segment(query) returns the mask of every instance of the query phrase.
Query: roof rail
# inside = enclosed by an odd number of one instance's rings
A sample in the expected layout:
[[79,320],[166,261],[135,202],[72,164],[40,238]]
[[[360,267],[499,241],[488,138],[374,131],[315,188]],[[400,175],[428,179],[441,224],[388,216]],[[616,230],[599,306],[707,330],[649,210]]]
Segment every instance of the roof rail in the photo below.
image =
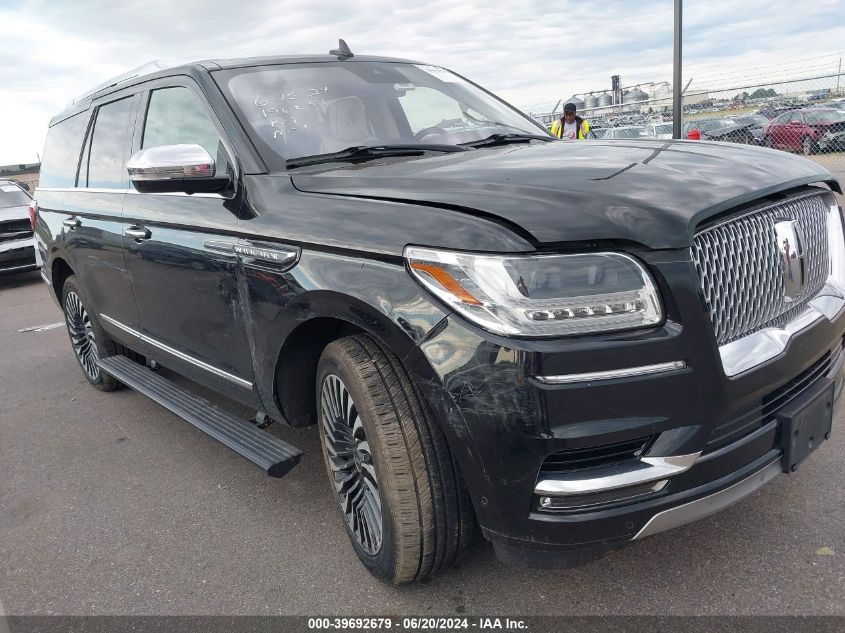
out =
[[112,87],[141,76],[149,74],[168,68],[169,66],[161,61],[155,60],[142,65],[110,79],[79,96],[71,100],[66,107],[69,107],[98,92],[107,88]]

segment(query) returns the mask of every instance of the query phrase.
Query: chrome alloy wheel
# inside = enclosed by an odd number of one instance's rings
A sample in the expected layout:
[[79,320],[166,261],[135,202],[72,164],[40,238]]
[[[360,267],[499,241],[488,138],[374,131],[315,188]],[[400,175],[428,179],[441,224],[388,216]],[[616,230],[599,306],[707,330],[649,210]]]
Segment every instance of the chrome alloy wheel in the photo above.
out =
[[358,410],[342,379],[330,373],[323,381],[321,389],[321,421],[324,431],[325,447],[333,481],[340,505],[348,524],[358,543],[369,555],[376,555],[381,548],[383,527],[379,487],[371,451]]
[[93,327],[89,316],[78,294],[71,290],[65,296],[65,311],[66,323],[74,351],[81,366],[90,380],[96,383],[100,376],[100,371],[97,363],[99,359]]

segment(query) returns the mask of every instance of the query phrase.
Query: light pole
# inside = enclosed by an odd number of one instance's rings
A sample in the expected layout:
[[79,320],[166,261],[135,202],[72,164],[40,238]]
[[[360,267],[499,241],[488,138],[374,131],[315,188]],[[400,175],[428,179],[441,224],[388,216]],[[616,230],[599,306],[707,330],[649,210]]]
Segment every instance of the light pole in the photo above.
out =
[[683,96],[682,85],[682,0],[674,0],[674,35],[673,58],[673,138],[677,139],[681,138],[681,132],[683,107],[682,100]]

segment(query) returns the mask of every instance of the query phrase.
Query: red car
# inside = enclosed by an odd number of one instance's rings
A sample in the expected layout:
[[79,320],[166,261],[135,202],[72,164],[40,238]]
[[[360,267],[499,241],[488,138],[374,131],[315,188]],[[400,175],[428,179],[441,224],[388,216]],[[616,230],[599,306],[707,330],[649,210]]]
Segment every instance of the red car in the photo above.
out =
[[820,151],[820,143],[824,146],[826,137],[845,130],[845,112],[829,108],[805,108],[784,113],[772,120],[764,130],[764,146],[796,151],[802,151],[806,156]]

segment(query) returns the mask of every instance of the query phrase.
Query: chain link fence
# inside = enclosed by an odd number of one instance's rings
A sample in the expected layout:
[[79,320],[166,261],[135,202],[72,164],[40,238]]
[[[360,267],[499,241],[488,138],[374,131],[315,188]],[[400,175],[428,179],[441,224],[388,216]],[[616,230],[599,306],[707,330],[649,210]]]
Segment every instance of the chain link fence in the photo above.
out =
[[[839,63],[832,68],[823,68],[821,73],[802,76],[794,72],[773,80],[752,82],[731,81],[729,77],[698,87],[691,80],[683,92],[682,137],[704,141],[746,143],[802,154],[826,167],[845,185],[845,77]],[[597,139],[672,138],[672,88],[665,82],[632,86],[576,95],[556,103],[538,104],[525,109],[530,115],[547,127],[562,116],[563,105],[571,100],[577,105],[579,115],[588,120]]]

